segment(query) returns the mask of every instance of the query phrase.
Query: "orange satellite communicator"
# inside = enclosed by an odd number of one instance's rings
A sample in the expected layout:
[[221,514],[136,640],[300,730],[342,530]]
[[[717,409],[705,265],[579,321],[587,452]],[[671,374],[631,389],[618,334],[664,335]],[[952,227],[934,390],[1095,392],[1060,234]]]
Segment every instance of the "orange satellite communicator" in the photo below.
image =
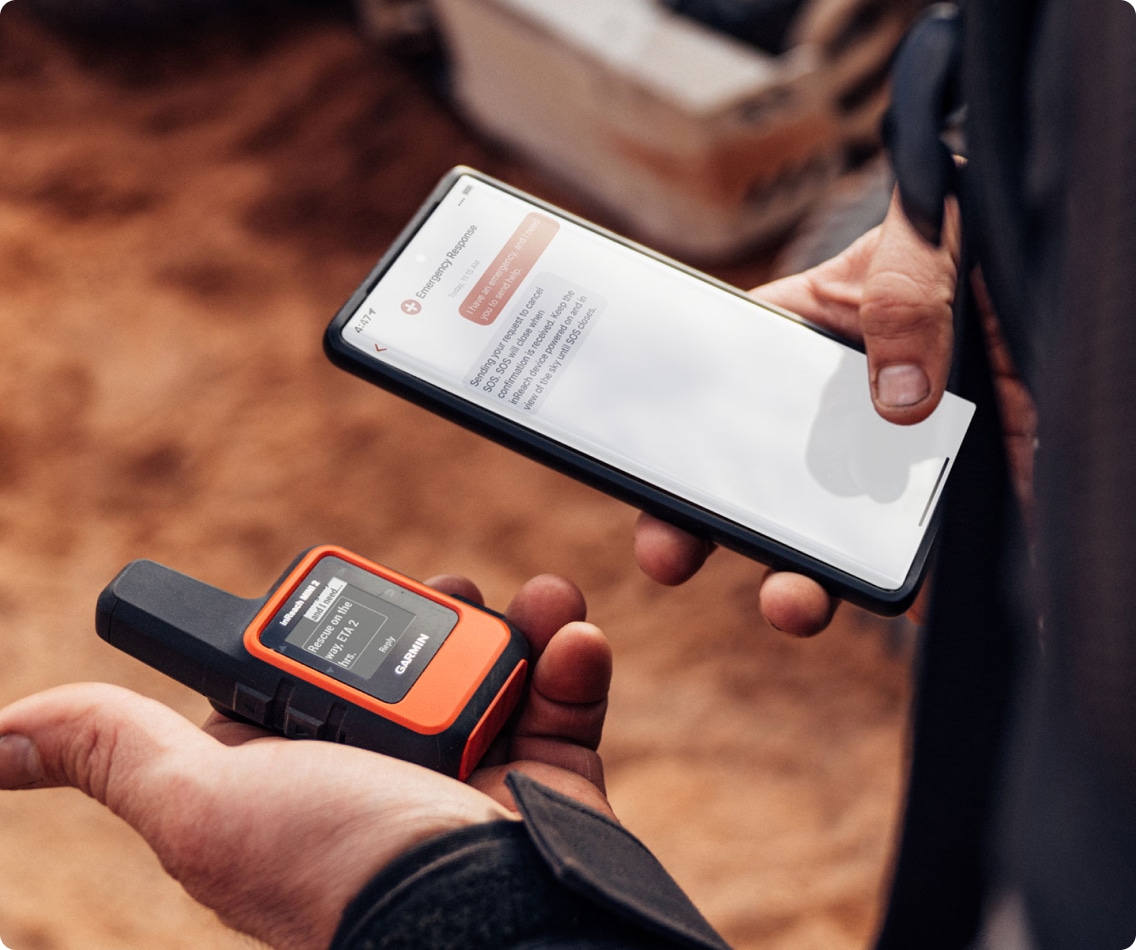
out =
[[441,593],[337,546],[319,546],[300,556],[263,598],[240,598],[150,561],[133,561],[101,592],[95,618],[100,637],[206,696],[218,710],[294,738],[313,738],[349,744],[392,755],[465,780],[516,706],[524,688],[528,651],[526,639],[499,614]]

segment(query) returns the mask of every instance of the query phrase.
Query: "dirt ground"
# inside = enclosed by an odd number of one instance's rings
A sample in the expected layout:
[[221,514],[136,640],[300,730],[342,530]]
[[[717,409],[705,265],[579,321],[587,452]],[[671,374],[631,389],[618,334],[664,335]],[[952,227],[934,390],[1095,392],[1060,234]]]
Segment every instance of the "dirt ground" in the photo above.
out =
[[[582,211],[588,210],[519,161],[479,141],[407,69],[367,49],[344,17],[313,13],[242,24],[189,40],[104,46],[64,41],[23,19],[16,2],[0,18],[0,703],[65,681],[100,680],[127,685],[200,721],[206,702],[97,639],[91,622],[97,593],[128,559],[150,557],[245,596],[259,594],[299,550],[320,542],[339,542],[419,578],[445,570],[469,574],[498,608],[530,574],[555,570],[576,579],[615,647],[616,671],[604,745],[611,800],[626,825],[653,849],[727,938],[739,948],[839,950],[864,946],[875,927],[901,782],[910,657],[894,626],[846,608],[829,634],[807,642],[789,640],[764,625],[755,607],[758,566],[722,551],[683,589],[663,589],[638,574],[629,551],[634,511],[332,369],[320,351],[321,330],[442,172],[463,161]],[[15,950],[248,947],[169,880],[133,831],[74,791],[0,794],[0,938]],[[718,272],[738,284],[755,284],[768,265],[761,259]]]

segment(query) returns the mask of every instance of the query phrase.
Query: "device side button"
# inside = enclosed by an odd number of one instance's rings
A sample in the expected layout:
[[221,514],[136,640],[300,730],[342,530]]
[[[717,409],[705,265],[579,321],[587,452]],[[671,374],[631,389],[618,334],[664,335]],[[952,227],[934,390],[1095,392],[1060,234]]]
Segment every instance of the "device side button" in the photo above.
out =
[[305,739],[318,739],[323,738],[326,725],[323,720],[303,713],[293,708],[289,708],[285,714],[283,733],[290,738]]
[[334,702],[327,718],[324,736],[327,740],[343,744],[347,741],[344,728],[344,723],[348,710],[346,705],[340,702]]
[[528,662],[521,659],[472,731],[464,749],[457,776],[462,782],[467,779],[516,706],[522,694]]
[[271,722],[271,709],[272,697],[239,683],[235,687],[232,709],[234,713],[243,718],[266,725]]

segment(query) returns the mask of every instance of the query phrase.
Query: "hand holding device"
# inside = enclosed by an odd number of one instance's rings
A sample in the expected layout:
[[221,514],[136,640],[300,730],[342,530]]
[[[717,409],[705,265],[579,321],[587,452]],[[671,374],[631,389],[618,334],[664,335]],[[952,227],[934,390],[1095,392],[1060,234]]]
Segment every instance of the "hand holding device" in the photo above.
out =
[[100,637],[204,694],[220,711],[293,738],[326,739],[385,753],[466,779],[515,706],[524,688],[528,650],[525,638],[499,615],[431,589],[338,547],[322,546],[299,557],[264,598],[245,600],[148,561],[133,561],[104,590],[98,600],[96,627]]
[[[57,687],[0,709],[0,789],[75,786],[105,804],[142,834],[166,868],[196,899],[215,910],[223,922],[283,950],[324,950],[347,903],[385,864],[428,837],[469,824],[508,817],[509,796],[501,781],[508,768],[518,769],[592,807],[611,813],[599,787],[587,778],[601,774],[595,748],[601,729],[611,668],[611,651],[598,628],[583,622],[584,601],[572,583],[546,574],[523,585],[505,614],[528,638],[533,672],[520,718],[509,732],[501,761],[473,772],[469,786],[405,762],[328,742],[291,742],[259,728],[214,714],[203,732],[161,704],[118,687],[90,683]],[[449,594],[480,602],[475,586],[451,577],[430,581]]]

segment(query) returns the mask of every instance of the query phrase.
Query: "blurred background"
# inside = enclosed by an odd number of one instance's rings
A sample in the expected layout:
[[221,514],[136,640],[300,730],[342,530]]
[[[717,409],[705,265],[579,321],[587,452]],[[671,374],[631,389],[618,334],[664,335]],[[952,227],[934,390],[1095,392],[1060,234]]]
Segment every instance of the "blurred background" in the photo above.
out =
[[[473,166],[748,287],[833,252],[881,217],[889,188],[874,132],[886,98],[886,61],[913,9],[905,2],[850,0],[452,0],[342,3],[187,0],[12,0],[0,16],[0,704],[63,682],[116,682],[157,698],[198,722],[207,714],[205,701],[101,642],[92,627],[96,595],[128,560],[146,556],[244,596],[261,594],[296,553],[314,543],[338,542],[418,578],[449,570],[470,575],[499,610],[528,575],[552,570],[576,579],[614,646],[616,667],[604,752],[611,801],[627,827],[650,846],[723,934],[738,948],[841,950],[865,945],[876,923],[901,792],[913,630],[845,607],[826,636],[795,642],[766,627],[756,607],[760,566],[723,551],[687,586],[665,590],[637,573],[630,542],[635,511],[332,369],[321,353],[321,331],[441,175],[458,162]],[[133,831],[73,790],[0,794],[0,939],[15,950],[248,947],[172,883]]]

